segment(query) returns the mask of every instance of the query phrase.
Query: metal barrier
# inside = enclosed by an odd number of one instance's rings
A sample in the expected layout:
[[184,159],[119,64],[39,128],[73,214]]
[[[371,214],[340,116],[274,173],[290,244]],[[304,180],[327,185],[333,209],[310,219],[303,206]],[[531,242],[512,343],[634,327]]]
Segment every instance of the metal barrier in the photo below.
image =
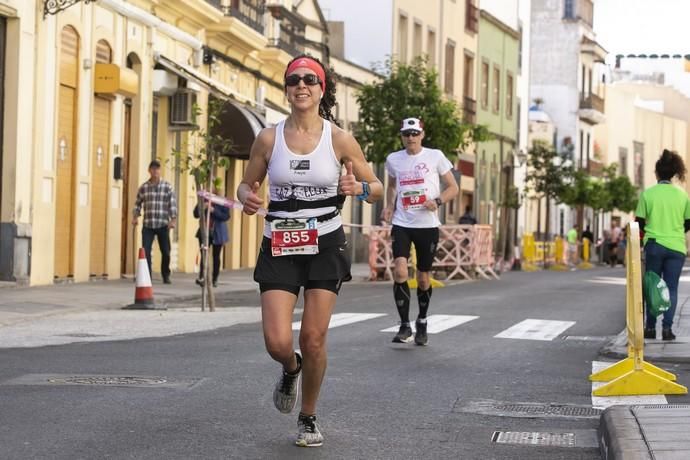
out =
[[[498,279],[498,275],[493,268],[494,263],[493,248],[493,230],[491,226],[485,225],[444,225],[439,228],[439,241],[431,271],[442,280],[457,279],[455,278],[472,279],[477,275],[488,279],[492,277]],[[369,228],[369,252],[370,280],[393,279],[392,269],[394,264],[392,252],[392,242],[390,236],[391,226],[373,226]]]
[[596,396],[609,396],[663,394],[687,394],[687,388],[676,383],[675,375],[644,361],[644,340],[643,323],[644,319],[641,282],[642,278],[639,227],[636,222],[630,222],[627,228],[628,243],[626,254],[626,329],[628,340],[628,357],[609,367],[597,373],[590,375],[589,380],[599,382],[608,382],[591,393]]

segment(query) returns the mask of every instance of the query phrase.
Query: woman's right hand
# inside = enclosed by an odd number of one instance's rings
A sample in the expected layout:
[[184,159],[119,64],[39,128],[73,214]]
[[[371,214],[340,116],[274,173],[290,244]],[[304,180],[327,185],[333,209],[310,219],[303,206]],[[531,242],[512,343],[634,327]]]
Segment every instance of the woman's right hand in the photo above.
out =
[[253,215],[257,213],[259,209],[263,206],[263,201],[258,195],[259,188],[260,186],[259,182],[255,182],[251,188],[245,196],[243,204],[243,212],[248,215]]

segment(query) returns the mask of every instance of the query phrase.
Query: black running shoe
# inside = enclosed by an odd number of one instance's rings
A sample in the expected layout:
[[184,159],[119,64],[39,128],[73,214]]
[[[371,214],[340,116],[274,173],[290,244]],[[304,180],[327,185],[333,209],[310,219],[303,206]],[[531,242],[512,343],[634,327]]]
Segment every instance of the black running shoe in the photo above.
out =
[[416,331],[414,339],[416,345],[424,346],[428,344],[427,327],[427,322],[420,322],[418,319],[415,324],[416,324]]
[[663,329],[662,330],[662,339],[665,341],[671,341],[676,339],[676,335],[672,332],[671,328],[665,328]]
[[645,328],[644,331],[644,338],[647,339],[656,339],[656,329],[654,328]]
[[298,393],[300,374],[301,376],[301,365],[302,359],[299,353],[295,353],[299,370],[297,373],[293,374],[288,373],[284,370],[281,371],[281,375],[276,384],[273,394],[274,406],[282,413],[290,413],[294,408],[296,404]]
[[409,324],[401,324],[400,328],[398,332],[391,342],[396,343],[410,343],[413,339],[413,334],[411,328]]
[[322,445],[324,439],[316,424],[316,416],[314,415],[308,416],[300,414],[298,418],[298,434],[295,443],[297,446],[304,447],[317,447]]

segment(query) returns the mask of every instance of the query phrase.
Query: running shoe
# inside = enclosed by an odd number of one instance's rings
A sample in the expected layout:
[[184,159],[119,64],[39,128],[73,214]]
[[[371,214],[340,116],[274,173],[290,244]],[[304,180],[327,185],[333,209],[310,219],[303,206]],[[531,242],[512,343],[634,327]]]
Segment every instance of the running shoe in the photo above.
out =
[[322,446],[324,439],[316,424],[316,416],[314,415],[307,416],[307,415],[300,414],[298,418],[298,434],[295,443],[297,446],[304,447],[315,447]]
[[663,328],[662,331],[662,340],[667,341],[671,341],[676,339],[676,335],[672,332],[671,328]]
[[299,353],[295,353],[299,370],[296,374],[291,374],[282,369],[281,375],[276,384],[273,394],[274,406],[282,413],[290,413],[294,408],[296,404],[298,393],[302,359]]
[[656,339],[656,329],[654,328],[645,328],[644,331],[644,338],[647,339]]
[[413,334],[411,328],[409,324],[401,324],[398,332],[391,342],[396,343],[410,343],[413,339]]
[[420,322],[418,319],[416,322],[416,331],[414,339],[416,345],[424,346],[428,344],[427,327],[427,322]]

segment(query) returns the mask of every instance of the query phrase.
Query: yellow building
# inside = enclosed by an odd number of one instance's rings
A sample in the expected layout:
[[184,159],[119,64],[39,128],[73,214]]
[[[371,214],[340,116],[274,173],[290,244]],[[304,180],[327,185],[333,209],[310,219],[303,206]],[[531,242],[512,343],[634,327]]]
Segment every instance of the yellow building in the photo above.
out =
[[[114,0],[55,2],[0,0],[0,63],[5,69],[0,101],[4,101],[2,130],[2,168],[0,172],[0,279],[32,284],[117,278],[132,271],[141,236],[131,225],[131,215],[138,186],[148,178],[147,167],[153,157],[162,160],[164,178],[173,184],[178,200],[179,224],[172,234],[172,270],[193,272],[197,264],[198,244],[194,236],[199,223],[191,215],[197,200],[192,178],[181,169],[172,151],[192,152],[199,145],[193,130],[206,127],[205,114],[209,96],[226,99],[221,132],[234,146],[228,171],[219,171],[228,196],[233,197],[245,167],[250,146],[259,130],[284,118],[289,112],[283,89],[283,71],[293,55],[307,51],[335,67],[341,76],[339,103],[348,126],[357,122],[352,91],[362,77],[367,82],[375,75],[342,62],[330,63],[326,43],[328,28],[316,0],[265,2],[257,0]],[[230,221],[231,241],[225,253],[225,268],[249,267],[254,265],[264,222],[259,217],[247,217],[235,210]],[[193,115],[195,103],[203,110],[200,117]]]

